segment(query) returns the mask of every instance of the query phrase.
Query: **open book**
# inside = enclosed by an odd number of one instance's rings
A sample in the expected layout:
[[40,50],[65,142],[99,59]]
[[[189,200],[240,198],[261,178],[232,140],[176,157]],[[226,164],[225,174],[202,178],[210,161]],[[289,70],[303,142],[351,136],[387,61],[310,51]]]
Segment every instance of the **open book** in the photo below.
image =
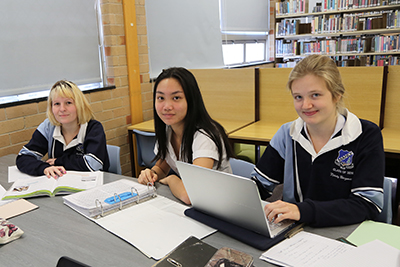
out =
[[134,246],[149,257],[159,260],[175,248],[189,237],[194,236],[199,239],[217,231],[184,215],[187,206],[181,204],[177,202],[156,194],[156,187],[143,185],[135,181],[127,179],[121,179],[86,191],[80,192],[63,197],[65,204],[110,232],[118,236],[122,239]]
[[16,180],[7,192],[3,196],[2,200],[21,198],[26,198],[43,195],[54,196],[57,194],[67,194],[81,191],[89,189],[103,184],[103,173],[99,171],[95,172],[86,172],[68,171],[67,173],[57,179],[52,178],[48,178],[45,176],[26,178]]

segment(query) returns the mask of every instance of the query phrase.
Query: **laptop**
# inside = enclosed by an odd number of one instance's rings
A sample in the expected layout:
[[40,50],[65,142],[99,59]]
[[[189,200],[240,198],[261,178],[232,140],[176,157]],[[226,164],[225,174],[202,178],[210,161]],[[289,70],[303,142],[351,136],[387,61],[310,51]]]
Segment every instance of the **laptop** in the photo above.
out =
[[190,164],[178,161],[177,166],[182,180],[191,202],[194,209],[217,218],[242,227],[268,237],[272,238],[278,235],[294,224],[294,221],[288,220],[275,224],[268,221],[264,212],[264,206],[269,202],[261,201],[256,183],[251,179],[223,172],[205,168]]

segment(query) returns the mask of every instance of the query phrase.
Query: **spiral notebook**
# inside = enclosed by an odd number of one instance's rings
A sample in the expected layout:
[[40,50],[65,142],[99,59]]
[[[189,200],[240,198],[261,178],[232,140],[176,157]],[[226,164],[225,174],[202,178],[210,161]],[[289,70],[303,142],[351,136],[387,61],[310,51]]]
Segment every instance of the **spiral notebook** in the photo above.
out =
[[[184,213],[186,206],[157,194],[155,187],[140,184],[132,180],[125,179],[121,179],[116,181],[94,188],[63,197],[65,204],[87,218],[93,221],[108,231],[112,233],[134,246],[147,256],[157,260],[162,258],[170,252],[185,240],[192,235],[200,239],[216,231],[215,229],[211,228],[185,216]],[[149,231],[143,231],[143,229],[152,229]]]

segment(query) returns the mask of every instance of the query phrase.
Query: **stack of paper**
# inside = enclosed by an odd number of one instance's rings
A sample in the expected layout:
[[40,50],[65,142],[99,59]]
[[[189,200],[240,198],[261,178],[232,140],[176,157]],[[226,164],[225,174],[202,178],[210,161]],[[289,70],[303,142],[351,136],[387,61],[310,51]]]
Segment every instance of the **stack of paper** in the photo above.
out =
[[334,267],[338,266],[345,267],[356,267],[375,266],[396,267],[400,267],[400,227],[388,224],[369,221],[365,221],[346,239],[359,247],[357,247],[328,238],[306,232],[300,232],[293,237],[283,241],[262,254],[260,259],[273,263],[280,266],[303,267]]
[[262,254],[260,259],[267,261],[280,266],[304,267],[319,266],[324,266],[324,263],[337,256],[352,251],[357,248],[342,242],[307,232],[302,231],[291,238],[285,240]]

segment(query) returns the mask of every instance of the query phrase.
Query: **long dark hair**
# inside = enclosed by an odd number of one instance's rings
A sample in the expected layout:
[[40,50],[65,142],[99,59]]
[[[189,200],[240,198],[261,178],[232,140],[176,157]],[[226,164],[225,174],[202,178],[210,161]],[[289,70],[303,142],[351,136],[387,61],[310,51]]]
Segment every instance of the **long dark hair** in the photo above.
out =
[[173,78],[177,80],[183,89],[187,103],[187,112],[184,119],[185,121],[182,143],[182,158],[187,160],[189,163],[193,163],[192,148],[193,138],[196,131],[200,130],[210,138],[217,146],[219,156],[218,165],[218,169],[221,165],[223,154],[223,150],[225,147],[227,158],[233,157],[233,152],[224,129],[220,124],[211,118],[206,109],[203,100],[198,84],[193,74],[184,68],[178,67],[168,68],[164,70],[157,78],[155,82],[153,96],[153,108],[156,137],[158,142],[158,152],[154,160],[165,159],[168,152],[167,146],[166,125],[160,118],[157,113],[155,108],[156,92],[158,86],[161,81],[168,78]]

